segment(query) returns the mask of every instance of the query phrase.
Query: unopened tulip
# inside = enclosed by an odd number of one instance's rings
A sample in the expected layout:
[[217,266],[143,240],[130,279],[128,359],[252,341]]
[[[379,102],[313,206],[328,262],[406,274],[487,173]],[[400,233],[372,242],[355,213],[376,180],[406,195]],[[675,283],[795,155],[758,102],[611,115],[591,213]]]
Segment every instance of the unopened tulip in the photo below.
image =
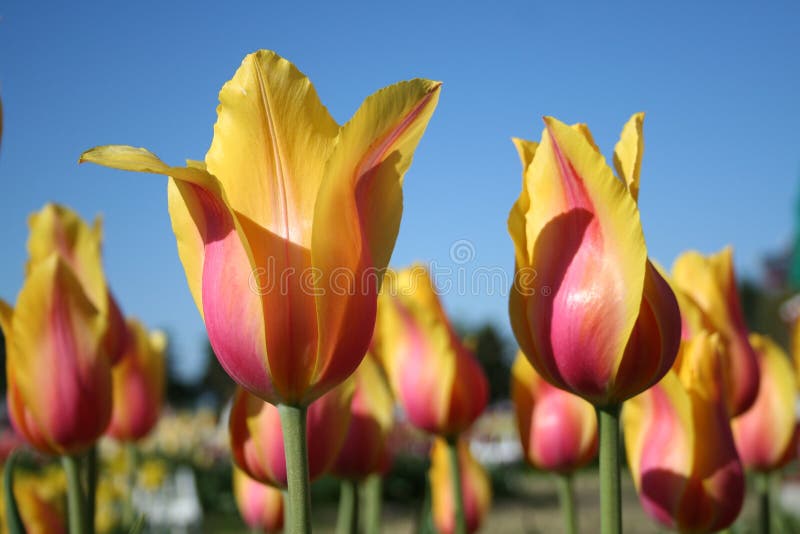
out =
[[749,409],[757,396],[759,383],[758,366],[754,352],[748,341],[748,333],[740,303],[730,246],[717,253],[706,257],[695,251],[686,252],[677,259],[673,266],[673,281],[703,312],[710,329],[719,333],[723,352],[728,407],[732,417],[738,415]]
[[[287,469],[282,428],[278,408],[237,387],[230,415],[229,428],[232,455],[236,465],[257,481],[280,488],[287,488]],[[309,407],[306,420],[309,474],[311,481],[329,470],[339,453],[346,436],[351,416],[350,407],[354,392],[353,381],[348,380],[313,402]]]
[[[470,453],[468,443],[464,440],[458,440],[458,459],[467,533],[477,531],[485,518],[491,505],[491,486],[488,474]],[[447,442],[441,438],[436,438],[431,449],[431,466],[429,472],[429,478],[432,495],[432,510],[434,522],[439,532],[443,534],[451,534],[455,532],[453,491],[451,465]]]
[[169,175],[169,210],[188,284],[205,324],[212,347],[225,371],[241,386],[268,402],[304,406],[354,373],[367,350],[372,335],[382,275],[392,253],[401,218],[403,177],[438,99],[440,83],[419,79],[390,86],[369,97],[349,122],[340,127],[322,105],[310,81],[289,62],[273,52],[260,50],[247,56],[233,78],[221,90],[213,141],[204,162],[190,161],[186,167],[170,167],[145,149],[122,146],[97,147],[84,153],[80,159],[116,168]]
[[523,167],[523,189],[509,216],[508,227],[515,246],[516,272],[509,305],[512,328],[523,352],[546,381],[600,406],[614,406],[655,384],[667,371],[674,361],[680,338],[680,318],[677,303],[669,286],[648,259],[637,202],[643,144],[641,132],[642,114],[636,114],[626,126],[615,150],[616,177],[595,145],[588,129],[580,124],[571,127],[547,116],[541,143],[515,140]]
[[145,327],[136,319],[129,319],[127,323],[128,331],[126,348],[121,359],[112,369],[113,404],[112,419],[106,433],[118,441],[136,441],[147,435],[158,421],[163,401],[165,385],[165,370],[164,353],[166,346],[166,338],[162,331],[148,333]]
[[58,482],[49,477],[21,478],[14,485],[14,495],[25,532],[29,534],[67,534],[67,525],[65,511],[63,507],[63,502],[65,489],[63,481]]
[[388,440],[394,425],[394,401],[386,378],[375,356],[368,354],[354,374],[355,389],[350,407],[351,416],[345,439],[340,452],[330,472],[340,478],[356,480],[363,479],[371,474],[383,473],[390,467],[391,457]]
[[649,515],[665,526],[684,532],[701,533],[718,531],[728,527],[737,517],[742,507],[745,486],[744,471],[735,447],[724,396],[724,382],[722,376],[722,360],[717,334],[699,333],[683,342],[676,366],[657,385],[625,403],[622,413],[622,419],[629,465],[643,507]]
[[234,466],[233,471],[233,491],[238,509],[246,525],[255,532],[273,533],[282,531],[284,520],[284,504],[281,490],[259,482],[251,478],[244,472]]
[[381,342],[381,353],[397,399],[412,424],[421,429],[444,437],[454,437],[468,428],[485,408],[488,400],[488,382],[482,369],[471,351],[465,346],[453,328],[441,304],[429,273],[424,267],[418,265],[389,275],[381,303],[379,322]]
[[[6,338],[9,415],[16,429],[37,449],[48,454],[69,455],[84,451],[91,446],[107,427],[111,413],[111,377],[110,362],[103,347],[103,341],[107,333],[108,315],[98,306],[106,297],[100,258],[99,232],[90,231],[84,223],[65,226],[78,232],[68,233],[61,238],[72,243],[71,248],[50,247],[43,245],[53,234],[39,231],[38,217],[33,217],[30,242],[31,260],[28,264],[26,277],[14,309],[0,300],[0,323]],[[44,217],[56,211],[72,216],[70,212],[48,207],[38,215]],[[37,249],[51,250],[46,256]],[[67,254],[70,249],[75,255],[71,258]]]
[[118,361],[125,349],[127,330],[121,310],[107,285],[100,259],[102,242],[102,225],[99,216],[90,226],[69,208],[56,204],[47,204],[38,212],[31,215],[29,219],[30,234],[28,242],[29,261],[26,268],[29,272],[37,262],[47,259],[54,251],[68,264],[79,281],[92,305],[106,318],[107,329],[104,335],[102,348],[113,365]]
[[760,373],[760,386],[756,400],[747,411],[732,420],[732,426],[737,448],[744,466],[755,471],[766,472],[778,470],[796,457],[797,437],[796,425],[797,381],[788,357],[782,348],[769,338],[752,333],[748,338],[755,351]]
[[597,420],[593,406],[583,399],[553,386],[542,379],[524,356],[519,353],[512,367],[511,396],[514,407],[521,443],[526,460],[539,469],[567,474],[585,465],[596,457],[598,445]]

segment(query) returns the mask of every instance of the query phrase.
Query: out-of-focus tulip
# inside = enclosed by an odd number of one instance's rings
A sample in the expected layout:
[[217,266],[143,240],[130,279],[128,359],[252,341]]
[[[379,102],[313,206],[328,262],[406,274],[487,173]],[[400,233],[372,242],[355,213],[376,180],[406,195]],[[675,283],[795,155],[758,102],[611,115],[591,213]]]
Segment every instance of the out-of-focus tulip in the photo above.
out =
[[[64,506],[64,500],[66,488],[63,473],[60,469],[56,470],[46,469],[43,473],[34,475],[21,473],[15,476],[13,493],[23,526],[28,534],[66,534],[67,530]],[[6,512],[3,501],[2,521],[0,532],[6,532]]]
[[[467,531],[476,532],[485,518],[491,505],[491,484],[487,473],[471,454],[467,441],[462,439],[458,443],[458,454],[461,476],[461,487]],[[455,533],[453,487],[448,445],[444,439],[436,437],[431,450],[431,466],[429,472],[432,500],[432,510],[434,522],[439,532],[443,534]]]
[[420,264],[387,276],[386,288],[381,298],[379,319],[381,354],[396,396],[412,424],[421,429],[442,436],[456,436],[468,428],[484,409],[488,401],[488,382],[479,364],[472,353],[459,338],[446,316],[428,271]]
[[166,338],[163,332],[159,331],[148,333],[145,327],[136,319],[129,319],[127,323],[128,328],[127,345],[122,358],[112,370],[113,406],[111,421],[106,433],[118,441],[135,441],[141,439],[151,431],[159,417],[163,401],[165,384],[165,370],[164,353],[166,346]]
[[738,452],[745,467],[757,471],[766,472],[780,469],[797,456],[797,420],[796,416],[797,382],[789,359],[784,350],[768,337],[751,333],[749,340],[755,352],[760,372],[760,386],[756,400],[750,408],[731,422]]
[[67,233],[61,237],[73,244],[68,248],[50,247],[46,257],[37,248],[55,234],[40,231],[40,217],[47,218],[53,213],[70,213],[48,207],[32,219],[30,247],[31,256],[25,280],[14,309],[0,300],[0,324],[6,337],[8,390],[7,395],[10,417],[16,429],[35,447],[44,453],[64,455],[77,453],[89,448],[108,426],[111,413],[111,379],[110,362],[103,347],[103,341],[107,333],[108,315],[98,306],[98,302],[106,302],[100,260],[99,232],[89,230],[85,224],[70,224],[65,227],[81,230],[77,234]]
[[621,414],[629,465],[642,505],[647,513],[662,524],[683,532],[713,532],[726,528],[736,519],[742,507],[745,484],[743,468],[735,447],[725,402],[722,363],[717,335],[701,332],[683,343],[674,368],[655,386],[625,403]]
[[186,167],[170,167],[145,149],[120,146],[97,147],[84,153],[80,159],[116,168],[169,175],[169,212],[190,289],[204,320],[212,347],[222,366],[238,384],[267,402],[304,406],[353,374],[368,349],[373,330],[378,291],[395,242],[402,212],[402,179],[438,100],[440,83],[419,79],[390,86],[369,97],[348,123],[340,127],[321,104],[311,82],[289,62],[274,53],[262,50],[247,56],[231,81],[222,88],[212,143],[204,162],[190,161]]
[[547,116],[541,143],[514,139],[523,167],[523,189],[509,216],[508,227],[515,246],[516,273],[510,296],[509,310],[513,330],[523,352],[546,381],[582,397],[597,406],[614,406],[655,384],[673,364],[680,340],[680,314],[671,288],[648,259],[637,203],[642,152],[642,114],[635,114],[625,127],[615,150],[616,178],[583,124],[568,126]]
[[583,399],[553,386],[541,378],[521,352],[517,356],[512,368],[511,391],[522,448],[528,462],[540,469],[566,474],[587,464],[596,456],[598,447],[597,420],[594,407]]
[[[251,477],[261,482],[280,488],[286,488],[287,476],[283,436],[278,408],[237,387],[230,415],[229,428],[232,455],[235,463]],[[312,403],[308,408],[306,428],[307,434],[309,477],[313,480],[328,471],[338,455],[346,436],[351,416],[350,406],[354,391],[354,380],[347,380]]]
[[284,505],[282,493],[280,490],[252,479],[244,472],[234,466],[233,471],[233,491],[238,509],[246,525],[255,531],[260,531],[265,533],[281,532],[284,522]]
[[725,362],[723,366],[726,383],[727,403],[731,416],[739,415],[748,409],[757,396],[759,383],[758,366],[754,352],[748,341],[748,335],[739,299],[732,258],[732,249],[728,246],[717,254],[706,256],[694,251],[685,252],[673,264],[673,278],[676,285],[701,309],[710,328],[719,333]]
[[28,242],[29,260],[27,266],[28,273],[38,261],[46,260],[55,250],[70,267],[83,288],[87,297],[95,308],[106,318],[107,328],[103,339],[102,348],[113,365],[118,361],[125,349],[127,330],[121,310],[107,285],[101,262],[102,226],[99,216],[90,226],[69,208],[56,204],[47,204],[38,212],[31,215],[29,219],[30,236]]
[[388,439],[394,425],[394,402],[389,385],[375,356],[368,353],[354,375],[355,390],[350,408],[351,416],[347,434],[337,459],[331,468],[331,473],[341,478],[360,480],[371,474],[385,472],[390,466],[392,460]]

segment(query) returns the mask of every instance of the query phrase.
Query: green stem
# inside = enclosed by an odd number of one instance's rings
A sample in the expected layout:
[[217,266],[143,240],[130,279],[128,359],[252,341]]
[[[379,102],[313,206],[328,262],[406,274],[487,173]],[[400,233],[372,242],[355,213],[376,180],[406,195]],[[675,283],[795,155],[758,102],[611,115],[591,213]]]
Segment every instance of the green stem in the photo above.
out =
[[614,405],[605,407],[597,407],[597,414],[599,426],[600,441],[599,446],[600,480],[601,534],[620,534],[622,530],[621,503],[620,468],[619,454],[620,450],[619,435],[619,423],[620,405]]
[[283,435],[287,474],[288,504],[289,515],[287,525],[287,534],[311,534],[311,506],[306,435],[306,408],[281,404],[278,407]]
[[134,524],[136,520],[136,515],[133,503],[133,496],[137,483],[138,457],[138,452],[134,443],[130,442],[124,444],[125,449],[128,485],[129,492],[127,500],[123,503],[122,518],[123,523],[126,527]]
[[68,521],[70,534],[87,534],[87,523],[85,514],[86,510],[85,501],[81,481],[79,462],[77,458],[73,456],[62,456],[61,459],[63,468],[65,472],[67,480]]
[[363,518],[364,528],[365,534],[376,534],[380,533],[381,521],[382,487],[383,480],[381,474],[372,474],[362,484],[365,508]]
[[353,480],[342,480],[340,487],[339,507],[336,532],[339,534],[358,534],[359,505],[359,499],[357,482]]
[[88,451],[86,458],[87,493],[86,510],[87,528],[89,534],[95,534],[96,497],[98,480],[98,452],[96,444]]
[[760,528],[759,532],[762,534],[770,534],[771,530],[773,507],[771,502],[770,479],[769,473],[761,472],[757,472],[755,476],[756,487],[759,498],[759,522]]
[[15,450],[7,457],[4,467],[3,480],[4,492],[3,497],[6,514],[6,524],[8,534],[25,534],[25,529],[16,502],[13,491],[13,481],[15,464],[19,456],[19,451]]
[[574,489],[571,474],[556,474],[556,478],[558,489],[559,498],[566,534],[577,534],[577,519],[575,507]]
[[447,438],[450,466],[453,494],[455,527],[454,534],[466,534],[466,523],[462,487],[461,473],[458,452],[458,436]]

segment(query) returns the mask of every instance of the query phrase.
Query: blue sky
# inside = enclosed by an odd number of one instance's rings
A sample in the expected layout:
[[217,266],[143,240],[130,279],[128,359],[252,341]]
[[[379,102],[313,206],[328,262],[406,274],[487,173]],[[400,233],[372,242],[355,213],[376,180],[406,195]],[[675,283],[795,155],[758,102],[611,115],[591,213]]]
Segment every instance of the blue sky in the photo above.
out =
[[[800,162],[800,53],[800,9],[790,2],[672,2],[668,3],[478,2],[447,5],[443,2],[212,2],[172,0],[168,2],[53,2],[45,9],[40,2],[5,1],[0,9],[0,84],[5,120],[0,161],[0,243],[0,297],[13,301],[22,282],[28,214],[50,200],[68,204],[87,218],[102,213],[106,230],[105,259],[108,277],[126,313],[171,330],[183,370],[191,372],[203,339],[203,325],[189,295],[168,220],[165,179],[76,164],[79,153],[93,145],[119,143],[146,146],[172,164],[203,157],[211,139],[218,91],[247,53],[260,48],[274,49],[295,64],[310,77],[335,119],[344,123],[368,94],[395,81],[420,76],[444,81],[441,101],[406,179],[404,218],[392,263],[398,267],[420,259],[470,274],[480,265],[511,272],[513,251],[505,227],[506,215],[520,188],[520,168],[509,137],[540,137],[542,114],[589,124],[601,149],[609,155],[622,125],[633,112],[644,110],[646,144],[640,204],[650,255],[669,266],[680,251],[692,247],[708,253],[734,243],[739,271],[757,275],[761,255],[791,241]],[[453,315],[465,321],[491,320],[506,329],[506,295],[483,289],[444,297]],[[450,260],[451,248],[461,240],[469,241],[474,257],[461,265]]]

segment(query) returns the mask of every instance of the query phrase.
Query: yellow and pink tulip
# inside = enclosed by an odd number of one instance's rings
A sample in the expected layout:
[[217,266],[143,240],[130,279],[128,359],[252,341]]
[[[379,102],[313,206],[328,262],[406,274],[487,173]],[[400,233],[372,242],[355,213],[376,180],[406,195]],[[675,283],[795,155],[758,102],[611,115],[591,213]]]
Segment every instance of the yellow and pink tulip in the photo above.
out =
[[518,353],[512,368],[511,393],[520,439],[526,460],[537,468],[562,474],[568,474],[592,461],[597,455],[598,443],[597,420],[593,406],[583,399],[551,385],[541,378],[522,353]]
[[768,337],[752,333],[748,339],[755,352],[760,374],[760,386],[755,401],[747,411],[733,419],[732,426],[737,449],[746,468],[759,472],[769,472],[779,470],[796,457],[798,438],[796,409],[798,393],[797,380],[788,356],[781,347]]
[[[462,439],[457,443],[461,487],[466,527],[466,531],[470,533],[477,531],[486,517],[491,504],[492,492],[488,474],[470,453],[467,441]],[[433,519],[438,531],[444,534],[452,534],[456,532],[455,513],[455,504],[451,470],[452,470],[447,441],[437,436],[431,450],[431,466],[428,472],[432,495],[431,503]]]
[[388,382],[376,357],[368,353],[353,376],[355,387],[350,409],[351,415],[345,439],[337,458],[329,471],[336,476],[344,479],[361,480],[372,474],[380,474],[389,469],[392,461],[389,438],[394,425],[394,402]]
[[245,524],[254,532],[261,532],[265,534],[281,532],[284,524],[284,502],[281,490],[257,481],[248,476],[245,472],[234,466],[233,471],[233,491],[238,510]]
[[339,127],[319,100],[311,83],[294,65],[272,52],[263,50],[248,55],[232,79],[222,87],[213,140],[204,162],[189,161],[186,167],[170,167],[145,149],[122,146],[103,146],[86,151],[80,159],[115,168],[169,175],[169,210],[188,284],[203,319],[214,351],[228,375],[249,392],[269,402],[295,406],[306,405],[354,373],[367,350],[372,335],[382,274],[392,253],[401,218],[403,177],[438,100],[440,83],[418,79],[393,85],[368,97],[349,122]]
[[30,219],[31,233],[28,245],[30,253],[25,280],[14,307],[0,301],[0,324],[6,337],[8,391],[7,396],[10,417],[16,429],[38,450],[53,455],[71,455],[88,449],[106,429],[111,415],[111,356],[104,347],[109,331],[109,299],[102,268],[100,253],[101,232],[97,224],[91,228],[72,212],[60,206],[49,205]]
[[642,114],[635,114],[625,127],[614,154],[617,177],[604,159],[584,124],[569,126],[547,116],[541,143],[514,139],[523,167],[523,189],[509,216],[508,227],[515,246],[516,273],[509,304],[511,324],[521,348],[538,372],[550,383],[582,397],[597,406],[614,406],[655,384],[673,364],[680,337],[680,314],[671,288],[648,259],[637,202],[643,145]]
[[455,437],[467,429],[483,411],[488,401],[488,382],[482,369],[473,354],[456,334],[444,310],[429,273],[423,266],[417,265],[387,276],[386,289],[381,297],[379,320],[381,353],[397,399],[412,424],[425,431],[445,437]]
[[752,405],[758,393],[759,373],[755,354],[748,340],[748,333],[741,307],[733,264],[732,250],[729,246],[718,253],[706,257],[695,251],[684,252],[673,264],[673,279],[676,286],[702,311],[706,328],[719,333],[722,344],[727,401],[731,416],[735,416],[744,412]]
[[[278,409],[241,388],[237,388],[230,414],[229,427],[231,450],[235,464],[255,480],[279,488],[287,488],[287,464],[281,423]],[[336,460],[346,437],[351,416],[350,406],[354,391],[354,384],[352,379],[338,386],[309,405],[306,424],[309,473],[309,477],[312,481],[327,472]]]
[[629,466],[643,507],[648,514],[664,526],[683,532],[703,533],[719,531],[730,526],[739,514],[743,503],[745,487],[744,470],[735,446],[724,393],[723,362],[718,335],[702,331],[681,343],[681,350],[674,368],[655,386],[625,403],[622,413],[622,419]]
[[128,319],[127,324],[128,333],[126,347],[121,359],[112,370],[113,407],[111,421],[106,434],[119,441],[136,441],[144,437],[152,430],[159,418],[165,391],[165,368],[164,353],[166,346],[166,338],[163,332],[157,331],[149,332],[137,319]]

